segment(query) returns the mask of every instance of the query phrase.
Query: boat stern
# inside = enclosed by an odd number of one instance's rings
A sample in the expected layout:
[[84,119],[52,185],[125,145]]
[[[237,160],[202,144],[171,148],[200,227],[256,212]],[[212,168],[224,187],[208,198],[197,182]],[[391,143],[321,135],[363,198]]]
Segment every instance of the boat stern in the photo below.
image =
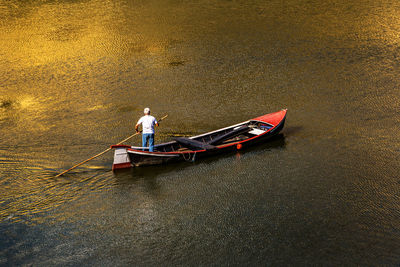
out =
[[121,145],[114,145],[110,147],[115,149],[114,156],[114,161],[112,166],[112,170],[114,171],[120,169],[122,169],[131,168],[132,166],[130,159],[128,155],[127,150],[131,146]]

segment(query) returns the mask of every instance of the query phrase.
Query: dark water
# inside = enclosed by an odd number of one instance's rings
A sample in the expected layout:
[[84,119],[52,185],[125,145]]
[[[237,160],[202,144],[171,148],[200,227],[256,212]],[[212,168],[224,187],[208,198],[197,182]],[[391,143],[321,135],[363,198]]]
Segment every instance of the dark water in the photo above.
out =
[[[0,7],[0,265],[337,265],[378,265],[395,266],[400,264],[400,137],[399,133],[400,113],[400,3],[394,0],[380,1],[303,0],[281,1],[153,1],[47,0],[33,1],[3,0]],[[169,115],[158,130],[156,142],[169,140],[171,136],[197,134],[216,129],[284,108],[288,108],[288,118],[283,134],[269,143],[240,153],[198,162],[115,173],[111,172],[112,152],[59,178],[55,175],[132,134],[135,123],[145,106],[150,106],[155,116]],[[140,144],[137,137],[130,144]]]

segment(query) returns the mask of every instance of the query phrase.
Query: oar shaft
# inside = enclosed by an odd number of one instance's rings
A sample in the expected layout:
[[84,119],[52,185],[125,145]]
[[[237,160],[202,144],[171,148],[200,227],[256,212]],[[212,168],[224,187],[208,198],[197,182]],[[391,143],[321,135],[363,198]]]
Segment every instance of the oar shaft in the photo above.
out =
[[138,132],[130,136],[123,140],[116,144],[119,145],[125,142],[131,138],[139,134],[139,133],[142,131]]
[[[79,163],[67,170],[66,170],[59,174],[55,176],[55,178],[60,176],[79,166],[93,159],[98,157],[111,150],[111,147],[96,155],[84,161]],[[138,132],[117,143],[117,145],[119,145],[123,143],[133,137],[139,134],[141,132]],[[161,121],[169,116],[168,115],[168,114],[164,116],[158,121]]]
[[84,161],[79,163],[67,170],[66,170],[63,172],[55,176],[56,177],[58,177],[62,175],[79,166],[93,159],[98,157],[107,152],[112,149],[110,148],[107,149],[100,153]]

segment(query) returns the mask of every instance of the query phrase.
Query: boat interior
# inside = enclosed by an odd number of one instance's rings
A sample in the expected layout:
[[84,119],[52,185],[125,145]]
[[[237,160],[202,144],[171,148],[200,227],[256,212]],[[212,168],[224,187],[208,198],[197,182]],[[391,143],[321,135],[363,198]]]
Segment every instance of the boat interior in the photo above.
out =
[[[264,122],[251,120],[246,122],[235,125],[200,135],[189,138],[180,137],[174,138],[174,141],[157,145],[154,146],[154,152],[180,152],[202,150],[212,150],[216,149],[220,146],[223,146],[232,143],[239,142],[264,133],[275,126]],[[141,147],[131,147],[135,149],[144,149]]]

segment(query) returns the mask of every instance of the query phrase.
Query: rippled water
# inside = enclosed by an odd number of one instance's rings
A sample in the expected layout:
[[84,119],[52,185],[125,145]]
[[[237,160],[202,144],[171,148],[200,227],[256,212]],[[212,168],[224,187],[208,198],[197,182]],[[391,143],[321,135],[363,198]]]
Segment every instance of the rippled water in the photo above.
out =
[[[100,1],[96,0],[42,1],[7,0],[0,3],[0,265],[132,265],[398,265],[400,261],[400,163],[399,109],[400,105],[400,4],[396,1],[214,1]],[[150,106],[155,116],[169,115],[158,130],[155,142],[170,140],[171,136],[200,134],[287,107],[288,116],[284,132],[269,143],[238,153],[191,163],[135,169],[117,173],[111,172],[112,152],[55,179],[56,174],[98,153],[132,134],[136,122],[145,106]],[[130,144],[140,144],[139,136]]]

